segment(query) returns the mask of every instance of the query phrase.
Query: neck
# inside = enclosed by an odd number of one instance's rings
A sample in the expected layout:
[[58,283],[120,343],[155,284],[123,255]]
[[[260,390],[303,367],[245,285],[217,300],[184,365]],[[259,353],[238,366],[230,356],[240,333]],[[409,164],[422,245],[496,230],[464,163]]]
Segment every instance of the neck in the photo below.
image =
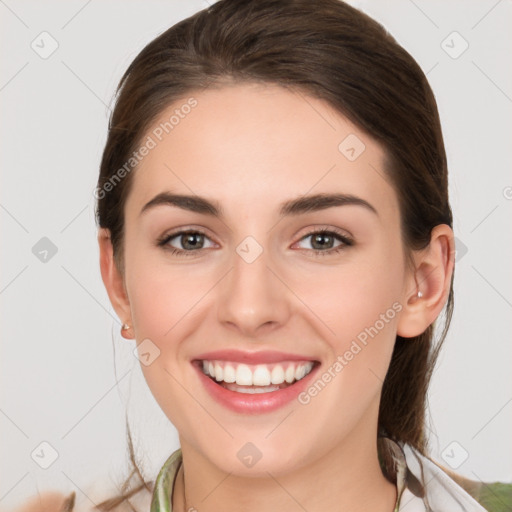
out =
[[356,443],[345,440],[326,454],[307,465],[276,478],[268,472],[268,477],[251,478],[224,473],[201,456],[188,444],[182,442],[183,463],[177,476],[173,494],[173,512],[215,512],[222,506],[223,512],[234,512],[242,509],[247,512],[255,512],[263,510],[267,512],[295,511],[300,512],[318,512],[328,510],[349,510],[355,512],[371,510],[375,512],[393,512],[397,497],[396,486],[388,481],[382,473],[378,460],[376,434],[373,442]]

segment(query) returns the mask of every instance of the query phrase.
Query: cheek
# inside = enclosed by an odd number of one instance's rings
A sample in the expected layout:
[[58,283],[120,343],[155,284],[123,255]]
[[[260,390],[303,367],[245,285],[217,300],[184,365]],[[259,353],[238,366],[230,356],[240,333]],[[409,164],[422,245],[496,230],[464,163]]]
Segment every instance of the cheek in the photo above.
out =
[[[403,306],[400,301],[404,277],[404,261],[392,247],[382,244],[373,250],[365,252],[364,257],[355,257],[348,264],[318,272],[309,279],[295,282],[294,288],[312,312],[310,324],[319,326],[320,336],[328,343],[327,366],[320,378],[324,377],[325,387],[321,382],[304,397],[304,401],[315,401],[315,415],[328,414],[328,410],[337,402],[357,417],[380,390],[388,368],[396,337],[397,322]],[[320,389],[322,397],[319,401],[315,398]]]
[[399,263],[382,265],[374,261],[373,265],[363,265],[359,268],[351,267],[349,271],[332,273],[330,279],[322,280],[309,298],[308,304],[330,329],[324,337],[330,348],[324,369],[299,399],[304,408],[304,418],[316,418],[318,425],[324,425],[322,434],[328,440],[344,435],[361,420],[370,407],[375,407],[389,366],[396,336],[396,327],[402,306],[400,302],[401,279],[403,274]]
[[[200,273],[196,270],[190,271],[188,265],[166,264],[164,257],[153,251],[133,250],[126,262],[129,279],[127,284],[134,324],[136,327],[138,339],[150,338],[158,345],[168,346],[171,339],[176,335],[176,327],[182,328],[184,320],[194,315],[194,306],[205,293],[209,279],[205,272]],[[159,347],[164,350],[165,346]]]
[[138,336],[148,337],[155,340],[155,343],[171,334],[173,328],[186,313],[183,305],[188,303],[187,296],[190,292],[187,287],[183,287],[180,279],[167,279],[155,272],[146,270],[138,274],[137,283],[132,287],[130,299],[134,320]]
[[375,248],[352,256],[340,265],[310,268],[306,273],[294,270],[286,276],[286,280],[297,295],[307,307],[311,323],[322,327],[320,336],[330,339],[333,348],[344,351],[348,342],[376,324],[379,331],[383,331],[384,337],[391,333],[396,324],[401,305],[403,284],[405,275],[403,260],[397,252],[390,247],[375,244]]
[[[193,318],[196,310],[194,306],[205,293],[197,279],[192,283],[187,273],[177,267],[173,268],[160,264],[152,263],[132,252],[131,261],[127,261],[127,274],[132,280],[127,282],[133,319],[137,334],[138,353],[142,372],[150,390],[162,410],[179,432],[191,427],[187,422],[192,413],[197,413],[188,391],[192,386],[187,380],[190,376],[183,362],[182,340],[186,340],[193,332],[195,325]],[[150,362],[144,359],[144,353],[149,353]]]

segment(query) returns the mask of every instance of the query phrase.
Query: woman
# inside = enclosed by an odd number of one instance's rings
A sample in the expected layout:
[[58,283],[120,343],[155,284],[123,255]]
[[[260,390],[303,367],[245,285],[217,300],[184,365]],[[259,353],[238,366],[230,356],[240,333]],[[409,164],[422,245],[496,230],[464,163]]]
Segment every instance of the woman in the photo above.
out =
[[[435,98],[422,71],[409,54],[374,20],[339,0],[222,0],[163,32],[140,52],[122,78],[102,160],[97,190],[101,274],[112,304],[123,323],[122,336],[136,341],[141,367],[151,392],[180,435],[180,449],[169,456],[156,480],[98,505],[99,510],[129,509],[127,499],[143,489],[151,493],[151,511],[275,510],[480,511],[486,499],[482,485],[450,475],[428,458],[425,412],[428,385],[453,309],[454,244],[444,144]],[[434,339],[434,324],[445,310],[445,325],[440,339]],[[72,496],[64,506],[73,509]]]

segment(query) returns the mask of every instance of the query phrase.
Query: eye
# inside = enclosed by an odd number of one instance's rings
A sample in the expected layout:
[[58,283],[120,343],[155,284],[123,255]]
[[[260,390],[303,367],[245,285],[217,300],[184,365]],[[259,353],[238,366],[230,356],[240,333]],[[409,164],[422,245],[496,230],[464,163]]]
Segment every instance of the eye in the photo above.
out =
[[[179,256],[191,256],[203,249],[208,248],[204,246],[205,240],[211,240],[203,231],[189,229],[175,232],[170,234],[166,234],[157,240],[157,246],[161,247],[172,254]],[[332,255],[338,253],[347,247],[354,245],[354,241],[344,233],[333,228],[328,229],[324,228],[313,231],[302,237],[299,243],[311,237],[312,249],[306,249],[314,252],[313,255],[317,256]],[[182,247],[177,247],[170,242],[173,241]],[[340,242],[337,246],[333,245],[336,241]],[[208,247],[214,246],[214,243]]]
[[[345,234],[335,229],[332,228],[328,229],[321,229],[313,231],[309,233],[301,239],[301,242],[311,237],[311,243],[314,256],[322,256],[335,254],[354,244],[353,240]],[[337,239],[340,242],[338,246],[333,245]]]
[[[205,239],[209,239],[206,234],[198,230],[184,230],[173,233],[164,235],[163,237],[157,240],[157,245],[169,251],[173,254],[183,256],[191,256],[193,253],[205,248],[204,243]],[[170,243],[174,238],[181,247],[177,248]]]

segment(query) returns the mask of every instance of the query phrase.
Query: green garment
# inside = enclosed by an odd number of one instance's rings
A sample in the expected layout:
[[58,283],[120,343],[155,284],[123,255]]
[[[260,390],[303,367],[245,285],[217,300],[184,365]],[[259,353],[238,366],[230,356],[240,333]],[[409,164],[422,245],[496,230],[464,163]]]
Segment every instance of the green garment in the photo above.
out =
[[[389,440],[393,447],[393,454],[395,462],[397,493],[398,494],[394,512],[512,512],[512,483],[484,483],[476,482],[470,493],[463,489],[440,468],[409,445]],[[172,512],[172,494],[176,476],[182,461],[182,454],[181,449],[176,449],[166,461],[159,472],[155,484],[152,497],[150,512]],[[418,489],[417,481],[427,482],[426,491],[422,497]]]

